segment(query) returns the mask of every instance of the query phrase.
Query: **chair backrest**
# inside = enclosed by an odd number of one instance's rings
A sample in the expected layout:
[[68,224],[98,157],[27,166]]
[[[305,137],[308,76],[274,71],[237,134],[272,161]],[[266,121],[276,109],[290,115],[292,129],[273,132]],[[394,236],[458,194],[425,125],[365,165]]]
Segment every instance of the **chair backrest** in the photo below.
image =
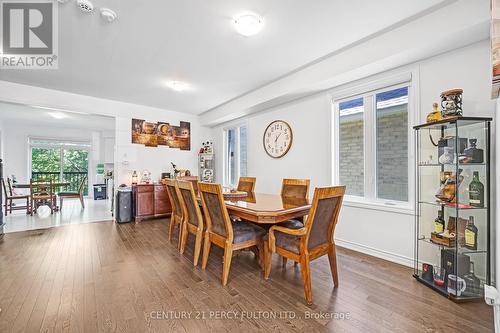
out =
[[83,195],[84,187],[85,183],[87,179],[87,175],[85,175],[81,182],[79,186],[79,190],[78,191],[80,195]]
[[207,230],[220,236],[229,239],[232,243],[233,237],[233,231],[231,222],[225,205],[221,186],[220,184],[216,184],[200,182],[198,185],[202,201],[205,219],[207,226]]
[[324,244],[328,244],[333,242],[333,237],[340,210],[342,205],[343,198],[345,191],[345,186],[332,187],[316,188],[314,194],[311,210],[305,223],[305,226],[308,230],[307,236],[303,238],[303,246],[310,250]]
[[177,181],[171,179],[164,180],[164,184],[165,183],[167,188],[167,192],[171,202],[172,210],[172,214],[178,218],[182,218],[182,209],[180,204],[178,192]]
[[14,194],[13,186],[12,181],[12,179],[11,178],[7,178],[8,191],[9,195],[13,196]]
[[255,189],[256,179],[255,177],[240,177],[239,180],[237,190],[245,192],[250,193],[254,192]]
[[179,181],[177,182],[180,195],[180,204],[183,211],[183,215],[186,221],[191,224],[195,226],[199,227],[203,229],[203,219],[196,195],[193,185],[193,181]]
[[34,195],[41,196],[52,196],[53,194],[53,180],[51,179],[42,179],[36,180],[30,179],[30,194],[32,198]]
[[284,197],[303,198],[307,199],[309,190],[310,183],[310,179],[283,179],[282,182],[281,196]]
[[1,181],[2,182],[2,186],[5,198],[7,198],[9,196],[6,182],[4,178],[2,178]]

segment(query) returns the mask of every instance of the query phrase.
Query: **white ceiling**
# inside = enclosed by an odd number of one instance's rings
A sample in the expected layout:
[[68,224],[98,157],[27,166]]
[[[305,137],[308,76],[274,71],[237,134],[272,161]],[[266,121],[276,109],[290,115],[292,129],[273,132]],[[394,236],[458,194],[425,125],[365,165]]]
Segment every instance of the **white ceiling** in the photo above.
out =
[[[47,110],[24,105],[5,103],[0,102],[0,123],[4,122],[8,124],[14,121],[16,125],[21,124],[28,126],[30,125],[43,126],[54,128],[71,128],[96,131],[113,131],[115,127],[115,118],[103,116],[68,112],[64,112],[52,110]],[[55,113],[65,114],[65,118],[61,119],[57,119],[51,116],[50,113]]]
[[[146,1],[126,0],[93,0],[95,7],[108,7],[116,11],[119,17],[112,25],[104,23],[97,12],[89,15],[79,11],[74,0],[60,5],[59,44],[59,70],[0,70],[0,79],[20,83],[183,112],[199,114],[279,78],[315,60],[404,20],[444,1],[442,0],[349,0],[272,0],[209,0],[150,0]],[[264,17],[265,27],[258,36],[246,37],[237,34],[232,26],[231,17],[244,10],[255,11]],[[186,81],[192,85],[192,91],[174,92],[167,88],[164,83],[168,79]]]

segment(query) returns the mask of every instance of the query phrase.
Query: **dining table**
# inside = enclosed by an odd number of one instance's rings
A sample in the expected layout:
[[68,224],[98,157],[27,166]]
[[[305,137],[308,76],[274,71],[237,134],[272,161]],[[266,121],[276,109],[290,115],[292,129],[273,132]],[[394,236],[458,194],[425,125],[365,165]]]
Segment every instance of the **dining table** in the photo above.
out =
[[311,202],[309,199],[301,198],[286,197],[276,194],[254,193],[249,193],[244,197],[240,197],[232,199],[225,198],[225,203],[229,214],[238,217],[242,219],[261,224],[275,224],[289,220],[302,217],[308,215],[311,207]]

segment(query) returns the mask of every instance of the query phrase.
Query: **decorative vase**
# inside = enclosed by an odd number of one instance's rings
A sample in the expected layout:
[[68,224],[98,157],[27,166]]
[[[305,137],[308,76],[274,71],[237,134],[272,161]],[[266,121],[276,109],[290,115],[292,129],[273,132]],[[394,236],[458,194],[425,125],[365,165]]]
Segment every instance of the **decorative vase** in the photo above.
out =
[[453,151],[453,147],[444,147],[444,152],[439,158],[439,162],[442,164],[449,164],[453,163],[455,156],[454,152]]

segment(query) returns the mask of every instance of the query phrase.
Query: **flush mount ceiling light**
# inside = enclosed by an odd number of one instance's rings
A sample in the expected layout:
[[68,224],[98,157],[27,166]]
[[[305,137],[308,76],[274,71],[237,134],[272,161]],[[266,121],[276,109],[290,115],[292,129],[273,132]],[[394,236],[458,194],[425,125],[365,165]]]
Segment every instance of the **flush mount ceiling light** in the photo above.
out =
[[166,84],[169,88],[175,91],[179,91],[178,92],[186,90],[190,88],[190,86],[188,83],[180,81],[168,81]]
[[49,115],[56,119],[62,119],[67,118],[67,115],[61,112],[48,112]]
[[92,13],[94,9],[94,7],[92,3],[88,0],[77,0],[77,4],[83,12],[90,13]]
[[233,23],[237,32],[244,36],[251,36],[255,35],[260,32],[263,27],[264,23],[263,19],[258,14],[247,12],[242,14],[238,15],[233,18]]
[[108,8],[101,8],[100,10],[101,16],[106,22],[110,23],[116,20],[117,16],[117,14],[112,10]]

